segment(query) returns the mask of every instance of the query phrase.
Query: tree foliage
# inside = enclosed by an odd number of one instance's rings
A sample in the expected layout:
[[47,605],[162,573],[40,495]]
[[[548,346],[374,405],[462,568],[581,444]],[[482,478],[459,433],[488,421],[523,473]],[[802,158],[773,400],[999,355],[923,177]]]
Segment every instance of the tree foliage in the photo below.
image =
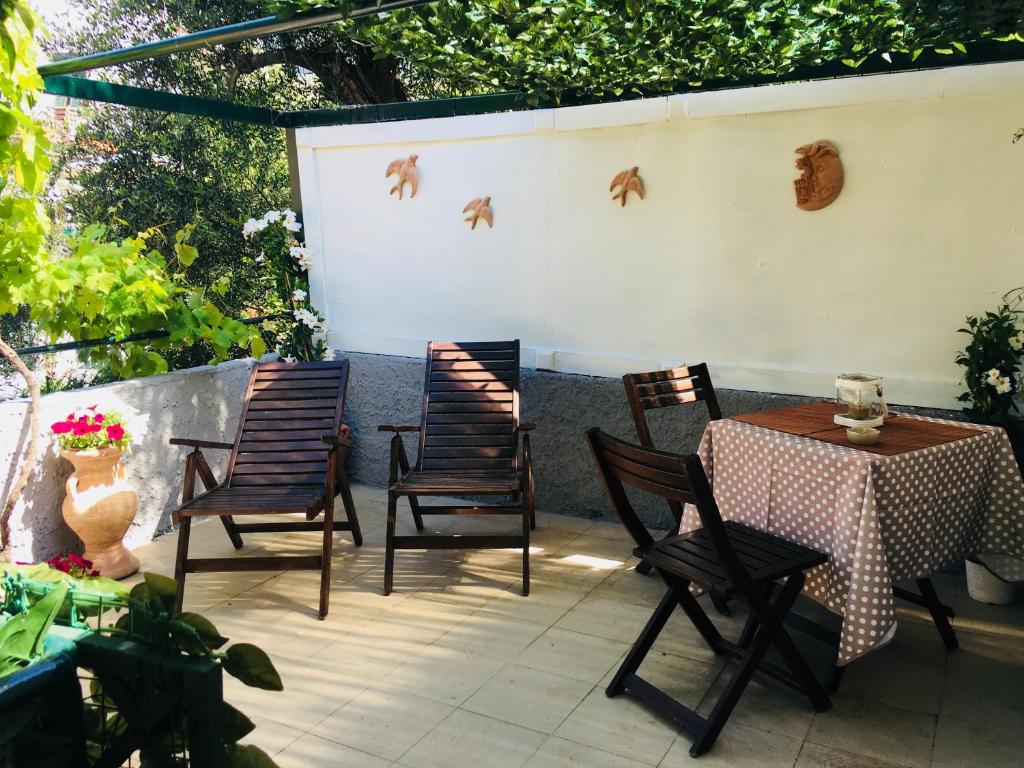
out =
[[[747,0],[439,0],[431,4],[380,15],[375,21],[346,24],[351,34],[365,38],[381,56],[401,58],[411,71],[430,72],[439,90],[460,93],[500,90],[523,91],[533,98],[557,101],[566,92],[598,97],[668,91],[681,85],[713,79],[787,73],[795,67],[840,59],[854,66],[872,52],[915,52],[928,43],[962,49],[964,40],[1012,34],[1021,26],[1022,3],[993,0],[974,2],[913,2],[893,0],[770,0],[758,2]],[[282,14],[351,5],[350,0],[267,0],[265,7]]]

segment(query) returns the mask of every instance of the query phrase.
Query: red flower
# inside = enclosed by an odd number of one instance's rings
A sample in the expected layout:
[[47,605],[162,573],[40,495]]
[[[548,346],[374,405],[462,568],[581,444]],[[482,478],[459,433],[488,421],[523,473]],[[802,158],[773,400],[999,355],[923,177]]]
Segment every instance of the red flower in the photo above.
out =
[[106,433],[108,438],[113,442],[118,442],[123,439],[125,432],[124,428],[121,425],[115,424],[106,427]]
[[77,436],[81,436],[87,433],[87,427],[80,422],[75,422],[71,428],[72,433]]
[[99,432],[102,428],[101,424],[95,423],[88,425],[85,429],[86,432],[91,433]]
[[101,424],[104,422],[105,418],[104,414],[100,413],[101,414],[96,414],[93,419],[94,423]]
[[55,434],[63,434],[69,432],[71,429],[71,425],[69,421],[60,421],[62,422],[57,422],[51,425],[51,431]]

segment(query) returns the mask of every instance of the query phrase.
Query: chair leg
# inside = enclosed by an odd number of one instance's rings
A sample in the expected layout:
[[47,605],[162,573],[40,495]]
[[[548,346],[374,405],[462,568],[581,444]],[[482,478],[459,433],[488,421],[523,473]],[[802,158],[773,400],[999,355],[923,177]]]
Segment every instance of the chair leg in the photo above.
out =
[[321,559],[321,577],[319,611],[319,617],[322,621],[328,615],[331,584],[331,564],[333,541],[333,500],[328,500],[324,513],[322,550]]
[[692,742],[689,754],[694,758],[708,751],[713,745],[771,644],[769,632],[763,627],[758,627],[750,644],[746,650],[738,667],[707,718],[706,727]]
[[[392,450],[397,452],[397,457],[398,463],[402,476],[406,475],[410,471],[410,467],[403,442],[400,435],[396,433],[393,442]],[[425,529],[420,509],[418,498],[411,495],[406,498],[408,498],[413,518],[417,531],[421,532]]]
[[689,590],[688,582],[684,588],[678,589],[678,601],[690,620],[698,630],[711,650],[718,654],[726,653],[722,636],[718,630]]
[[394,492],[389,492],[388,497],[388,505],[386,539],[385,567],[384,586],[384,595],[386,596],[391,594],[393,587],[393,579],[395,552],[394,542],[397,508],[397,496]]
[[668,589],[606,689],[606,695],[611,698],[619,695],[625,691],[625,679],[637,671],[673,612],[680,603],[681,592],[688,592],[688,586],[673,584]]
[[761,614],[758,618],[773,644],[817,711],[824,711],[830,709],[832,704],[826,692],[784,627],[782,620],[789,611],[802,589],[805,580],[804,573],[789,576],[775,604],[771,605],[765,600],[757,606],[752,606],[752,610]]
[[960,647],[955,633],[949,622],[949,616],[952,612],[943,605],[930,578],[923,578],[916,581],[919,590],[923,599],[923,603],[931,615],[934,624],[947,650],[955,650]]
[[355,506],[347,476],[343,468],[339,468],[338,475],[341,496],[347,519],[351,525],[351,529],[353,541],[356,546],[362,546],[363,542],[363,538],[357,515]]
[[829,677],[827,687],[828,692],[831,694],[837,693],[846,670],[848,666],[840,666],[836,663],[832,668]]
[[179,614],[182,610],[185,586],[186,566],[188,558],[188,552],[190,533],[191,517],[185,516],[180,519],[179,525],[175,571],[175,579],[178,585],[178,591],[174,608],[174,615]]
[[220,516],[220,520],[234,548],[239,551],[243,546],[243,541],[232,516]]
[[524,507],[522,524],[523,528],[522,581],[522,596],[528,596],[530,589],[530,565],[529,561],[530,549],[530,532],[532,525],[530,511]]

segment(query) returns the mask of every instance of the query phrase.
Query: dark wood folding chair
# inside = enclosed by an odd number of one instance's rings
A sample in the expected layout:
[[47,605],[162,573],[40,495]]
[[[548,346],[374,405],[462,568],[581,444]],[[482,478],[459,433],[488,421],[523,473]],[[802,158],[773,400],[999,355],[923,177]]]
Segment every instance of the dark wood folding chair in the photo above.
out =
[[[342,434],[344,405],[349,373],[349,361],[255,364],[251,373],[234,443],[223,443],[172,437],[169,443],[193,448],[186,458],[181,505],[172,513],[179,530],[175,576],[179,584],[178,611],[183,598],[186,573],[198,572],[307,569],[321,571],[319,615],[323,619],[328,613],[332,540],[334,530],[351,530],[354,543],[361,547],[362,535],[344,468],[349,442]],[[323,533],[322,551],[319,555],[221,558],[188,558],[190,528],[194,517],[218,516],[236,550],[243,546],[242,533],[317,531]],[[231,450],[225,480],[219,484],[201,451],[205,448]],[[306,521],[237,523],[234,516],[302,512]],[[334,521],[334,496],[340,492],[348,522]],[[196,476],[207,490],[195,496]]]
[[[533,423],[519,423],[520,344],[518,340],[503,342],[429,342],[420,426],[381,425],[378,430],[393,432],[391,447],[384,593],[392,593],[396,549],[431,549],[522,548],[522,594],[529,594],[529,532],[535,526],[533,462],[528,432],[534,428]],[[396,536],[397,499],[407,496],[417,530],[424,531],[423,515],[521,515],[522,534]],[[424,505],[418,497],[466,495],[472,497],[510,496],[510,502],[490,505]],[[401,433],[419,431],[419,450],[415,466],[410,469]],[[518,445],[522,433],[522,458]]]
[[[691,366],[685,366],[653,372],[624,374],[623,382],[639,441],[644,448],[656,448],[646,415],[649,410],[686,404],[704,402],[708,411],[709,420],[721,419],[722,415],[706,364],[702,363]],[[677,532],[683,515],[683,506],[676,501],[669,499],[667,504],[675,522],[675,528],[667,535],[672,535]],[[650,573],[651,567],[647,562],[641,562],[637,567],[637,571],[643,574]],[[725,614],[729,612],[726,604],[716,601],[716,608]]]
[[[732,521],[723,522],[698,456],[682,456],[632,445],[592,428],[586,435],[611,504],[636,543],[635,555],[650,563],[665,581],[668,589],[605,692],[610,698],[627,692],[649,703],[695,736],[689,753],[696,757],[711,748],[755,671],[760,671],[807,695],[817,711],[830,709],[831,701],[782,624],[803,586],[806,570],[827,562],[827,555]],[[641,677],[637,671],[673,612],[680,605],[714,653],[733,657],[741,662],[707,718],[702,717]],[[671,501],[695,504],[703,526],[697,530],[655,541],[639,519],[625,492],[626,485]],[[736,643],[724,639],[690,591],[691,584],[726,598],[736,596],[748,603],[751,613]],[[785,668],[763,660],[771,645],[781,654]],[[777,580],[784,580],[780,594],[771,600]]]

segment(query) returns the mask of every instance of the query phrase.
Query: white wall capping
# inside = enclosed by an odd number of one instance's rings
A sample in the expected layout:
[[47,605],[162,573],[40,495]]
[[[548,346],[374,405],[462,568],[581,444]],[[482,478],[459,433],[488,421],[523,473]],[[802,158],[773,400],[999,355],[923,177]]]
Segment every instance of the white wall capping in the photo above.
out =
[[563,132],[658,123],[688,118],[710,118],[943,98],[953,98],[1011,92],[1024,92],[1024,62],[1008,62],[886,74],[878,74],[748,87],[588,105],[451,117],[336,126],[319,126],[296,129],[296,141],[298,148],[327,149],[494,138],[540,133]]
[[681,119],[689,118],[689,110],[690,94],[674,94],[666,97],[666,118],[670,121]]
[[555,109],[538,109],[533,111],[534,119],[534,130],[538,133],[549,133],[555,130]]
[[666,102],[665,97],[556,108],[554,111],[555,132],[585,130],[662,122],[666,119]]

